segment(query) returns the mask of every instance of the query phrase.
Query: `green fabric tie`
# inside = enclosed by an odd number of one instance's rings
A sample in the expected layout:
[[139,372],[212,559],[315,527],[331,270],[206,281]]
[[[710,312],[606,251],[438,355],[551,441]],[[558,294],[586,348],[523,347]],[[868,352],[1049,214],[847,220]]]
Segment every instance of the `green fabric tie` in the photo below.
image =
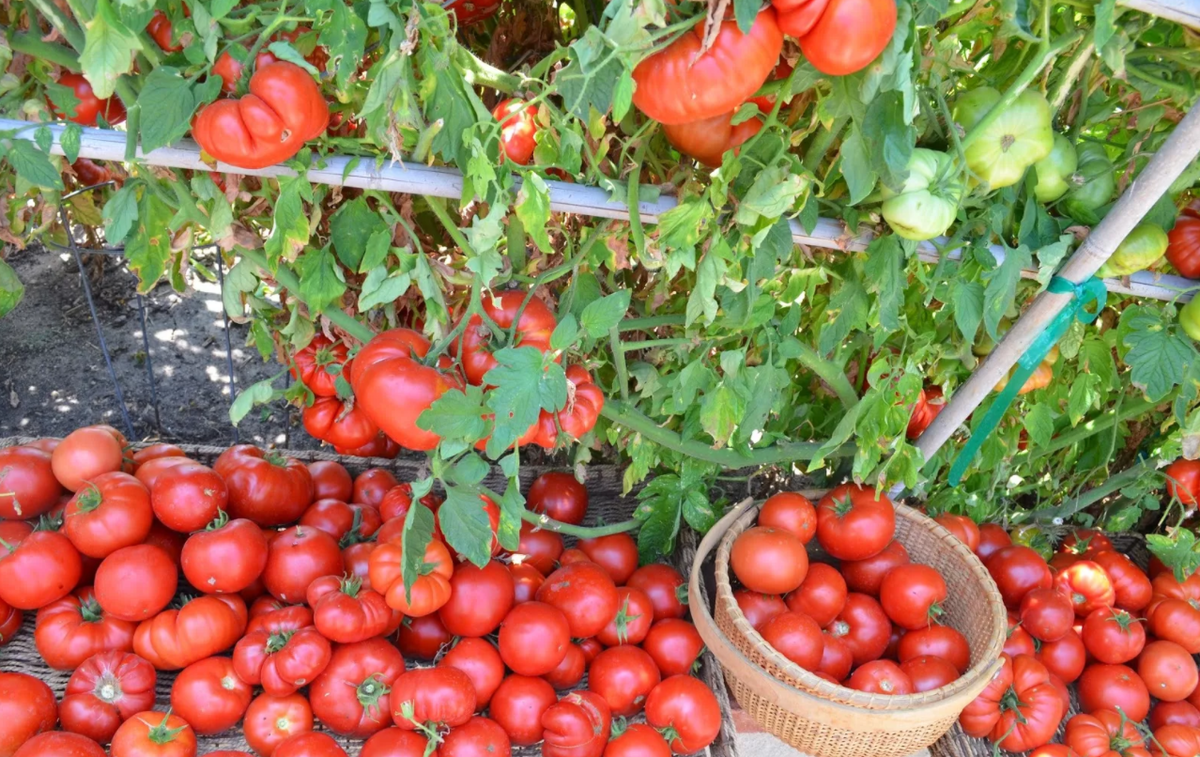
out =
[[[1083,324],[1091,324],[1106,304],[1107,290],[1102,280],[1094,277],[1079,285],[1055,275],[1049,284],[1048,292],[1073,295],[1073,299],[1053,319],[1019,359],[1015,370],[952,465],[949,474],[949,484],[958,486],[966,469],[982,445],[993,432],[1022,387],[1076,318]],[[1097,306],[1094,312],[1088,312],[1085,308],[1094,301]]]

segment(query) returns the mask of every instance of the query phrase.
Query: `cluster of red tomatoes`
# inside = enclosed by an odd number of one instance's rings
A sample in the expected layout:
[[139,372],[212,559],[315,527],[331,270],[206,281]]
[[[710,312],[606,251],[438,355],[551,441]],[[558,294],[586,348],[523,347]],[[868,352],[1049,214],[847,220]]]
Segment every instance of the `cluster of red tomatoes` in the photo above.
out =
[[[801,494],[783,492],[766,500],[759,514],[758,525],[738,535],[732,547],[730,566],[744,589],[735,592],[735,598],[751,625],[784,657],[824,679],[853,689],[885,695],[904,695],[941,688],[959,677],[970,665],[970,648],[963,634],[939,622],[948,586],[934,568],[910,562],[904,546],[895,540],[895,510],[889,499],[852,483],[831,490],[815,506]],[[839,563],[809,562],[806,545],[815,537],[824,553]]]
[[[319,334],[309,346],[293,355],[293,374],[307,386],[316,399],[303,410],[303,423],[310,435],[333,444],[339,453],[362,455],[373,450],[388,452],[388,440],[410,450],[430,450],[437,446],[441,436],[420,426],[417,419],[444,393],[465,384],[487,387],[486,374],[497,366],[490,329],[477,314],[467,322],[460,338],[453,340],[449,351],[460,359],[461,372],[446,355],[427,365],[431,343],[420,333],[403,327],[379,333],[350,359],[347,346]],[[551,450],[558,443],[560,431],[575,440],[593,429],[604,403],[604,395],[585,368],[574,364],[566,369],[569,401],[558,412],[541,411],[537,420],[517,441],[518,445],[535,444]],[[519,291],[508,291],[484,298],[483,307],[491,321],[507,332],[515,326],[515,347],[532,347],[545,354],[551,351],[550,338],[558,322],[544,302]],[[338,392],[339,377],[352,391],[348,397]]]
[[[0,451],[0,642],[11,642],[27,611],[37,611],[33,642],[49,668],[73,671],[60,702],[42,681],[22,673],[0,673],[0,757],[101,757],[110,743],[112,757],[192,757],[198,738],[242,727],[248,746],[262,757],[326,757],[346,754],[331,736],[313,729],[318,719],[329,732],[365,740],[364,757],[503,757],[511,746],[542,742],[546,757],[619,757],[692,753],[715,739],[722,715],[711,692],[689,675],[703,647],[680,598],[684,578],[667,564],[638,567],[637,544],[626,534],[602,536],[566,550],[559,534],[524,523],[517,553],[496,555],[484,568],[460,560],[434,533],[411,593],[404,590],[402,537],[413,490],[383,469],[369,469],[354,479],[338,462],[302,463],[241,444],[222,453],[210,469],[171,445],[155,445],[130,454],[125,439],[111,427],[98,426]],[[548,473],[530,487],[529,505],[549,518],[579,524],[587,513],[587,490],[568,474]],[[156,682],[160,671],[175,671],[168,713],[154,711]],[[644,711],[648,722],[615,734],[611,721]],[[406,669],[406,659],[438,660],[436,667]],[[589,672],[588,689],[557,696],[578,685]],[[480,504],[496,522],[497,506],[486,500]],[[429,494],[421,501],[435,511],[441,502]]]
[[[1149,576],[1116,549],[1104,534],[1082,529],[1067,537],[1049,563],[1033,548],[1014,544],[1001,526],[978,526],[956,516],[942,516],[956,521],[956,534],[972,547],[984,562],[1009,610],[1010,629],[1003,656],[1004,666],[980,696],[963,712],[959,723],[968,735],[988,738],[1007,751],[1033,751],[1039,757],[1148,757],[1151,753],[1173,757],[1192,757],[1200,744],[1200,697],[1197,667],[1192,655],[1200,651],[1200,575],[1181,582],[1155,561]],[[1068,719],[1062,744],[1049,744],[1070,708],[1068,685],[1074,683],[1082,713]],[[1148,717],[1154,739],[1145,737],[1137,725]]]

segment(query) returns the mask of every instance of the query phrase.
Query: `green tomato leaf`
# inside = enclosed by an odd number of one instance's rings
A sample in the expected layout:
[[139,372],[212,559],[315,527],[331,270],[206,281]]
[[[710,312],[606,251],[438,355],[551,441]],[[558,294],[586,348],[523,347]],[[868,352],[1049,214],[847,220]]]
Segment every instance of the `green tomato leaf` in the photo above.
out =
[[[509,476],[507,486],[499,503],[501,515],[497,538],[502,548],[515,553],[519,548],[519,541],[522,516],[526,506],[526,501],[520,490],[520,483],[514,469]],[[517,461],[514,455],[508,455],[501,462],[504,468],[504,461]]]
[[983,317],[984,297],[984,287],[980,282],[964,280],[956,277],[951,284],[952,300],[954,311],[955,322],[965,342],[974,343],[978,329]]
[[347,289],[343,273],[334,256],[327,246],[319,249],[311,248],[296,261],[295,268],[300,280],[299,295],[314,313],[319,313],[335,305]]
[[869,296],[859,280],[851,271],[840,288],[836,290],[830,300],[825,321],[821,328],[818,343],[819,352],[823,355],[829,355],[842,344],[853,330],[860,329],[866,325],[869,308]]
[[61,176],[50,159],[48,154],[39,150],[33,142],[23,139],[13,139],[6,158],[20,178],[36,186],[61,191],[64,187]]
[[242,389],[231,405],[229,413],[230,420],[234,426],[238,425],[254,406],[270,403],[282,397],[282,392],[274,388],[273,384],[287,372],[282,371],[272,376]]
[[[73,122],[68,124],[63,131],[60,138],[60,144],[68,163],[73,163],[77,160],[81,144],[82,127],[78,124]],[[48,152],[50,148],[44,148],[43,152]]]
[[727,445],[743,416],[745,411],[745,399],[723,380],[714,390],[703,397],[700,409],[700,422],[705,431],[714,439],[714,447],[718,449]]
[[169,226],[172,215],[171,209],[153,192],[145,191],[139,204],[136,231],[126,240],[125,257],[129,266],[139,277],[139,291],[148,292],[166,271],[168,262],[173,258],[172,237]]
[[638,494],[639,504],[634,512],[634,518],[640,522],[638,537],[639,558],[642,564],[651,563],[673,552],[682,517],[682,503],[687,494],[687,489],[677,474],[665,474],[652,479]]
[[109,0],[96,0],[94,13],[91,21],[86,25],[85,46],[78,60],[85,77],[91,85],[96,98],[105,99],[113,95],[118,78],[133,70],[133,53],[143,49],[136,34],[124,25],[113,10]]
[[528,235],[542,252],[547,253],[553,252],[548,232],[550,221],[550,212],[548,188],[540,175],[532,173],[526,176],[518,193],[515,211]]
[[850,203],[855,204],[866,198],[873,190],[878,178],[873,165],[871,155],[857,126],[852,124],[840,150],[840,166],[850,191]]
[[268,45],[268,49],[278,60],[289,62],[302,68],[310,74],[314,76],[319,76],[321,72],[306,60],[303,55],[296,50],[289,42],[282,40],[278,40]]
[[[413,502],[406,515],[401,537],[402,559],[402,577],[405,588],[406,600],[411,601],[411,589],[425,565],[424,558],[426,549],[432,539],[435,523],[434,513],[418,500],[427,493],[417,494],[417,482],[413,483]],[[424,479],[431,484],[432,479]]]
[[611,329],[617,326],[624,317],[629,307],[631,299],[631,291],[627,289],[622,289],[611,294],[600,298],[588,304],[583,310],[580,316],[580,326],[587,335],[593,338],[599,338],[607,335]]
[[571,313],[567,313],[559,321],[551,335],[550,344],[553,350],[565,351],[575,344],[579,335],[579,330],[575,317]]
[[1176,579],[1182,583],[1200,568],[1200,545],[1191,531],[1184,528],[1175,528],[1170,535],[1148,534],[1146,538],[1149,551],[1161,560],[1165,566],[1172,570]]
[[485,567],[491,558],[492,527],[481,498],[481,493],[477,486],[446,486],[446,498],[438,512],[438,523],[448,545],[478,567]]
[[872,241],[866,250],[867,259],[864,266],[864,277],[868,290],[876,294],[879,310],[879,320],[881,328],[888,332],[896,331],[900,328],[899,315],[907,283],[904,274],[906,259],[898,237],[890,234]]
[[1024,428],[1027,432],[1032,443],[1037,446],[1043,447],[1049,444],[1054,432],[1054,423],[1055,413],[1047,403],[1038,403],[1029,409],[1023,421]]
[[0,319],[12,311],[20,302],[24,293],[24,286],[13,269],[4,259],[0,257]]
[[310,236],[309,220],[304,208],[304,202],[312,202],[313,198],[312,185],[301,176],[280,176],[279,181],[280,188],[272,216],[273,224],[272,233],[265,242],[264,250],[272,264],[282,259],[290,261],[295,259],[297,254],[307,246]]
[[735,220],[740,224],[747,226],[755,224],[759,219],[775,219],[790,212],[793,207],[808,190],[812,182],[807,174],[797,173],[782,165],[773,165],[759,172],[746,195],[738,205]]
[[382,231],[385,255],[390,241],[389,229],[379,214],[371,210],[365,199],[359,197],[343,203],[330,217],[330,240],[340,262],[351,270],[365,271],[380,265],[383,261],[376,262],[369,268],[360,268],[366,253],[368,242],[374,241],[377,246],[380,242],[372,238]]
[[190,83],[177,70],[163,66],[150,72],[140,93],[137,102],[141,110],[140,133],[142,150],[149,151],[168,145],[185,135],[190,128],[190,122],[197,105]]
[[569,113],[586,122],[593,112],[601,114],[607,113],[613,105],[618,83],[630,72],[603,32],[594,26],[589,26],[583,37],[569,46],[569,63],[555,75],[554,82],[563,100],[564,107]]
[[488,394],[485,404],[495,415],[494,429],[487,446],[487,454],[494,459],[512,446],[518,438],[536,422],[542,409],[555,411],[565,406],[567,397],[565,372],[559,364],[547,360],[540,351],[532,347],[498,349],[495,356],[499,365],[484,376],[485,383],[494,387]]
[[1141,306],[1127,309],[1122,316],[1122,327],[1129,328],[1122,340],[1128,351],[1123,360],[1130,366],[1132,383],[1144,392],[1150,400],[1162,399],[1174,386],[1182,383],[1196,357],[1196,350],[1190,340],[1166,329],[1160,313]]
[[1005,314],[1015,301],[1017,284],[1020,280],[1022,270],[1032,264],[1029,249],[1022,245],[1015,249],[1007,249],[1003,261],[990,275],[984,291],[983,320],[988,333],[994,339],[999,339],[999,324]]
[[380,305],[390,304],[407,292],[411,284],[411,277],[407,272],[397,271],[389,273],[383,265],[369,271],[362,285],[358,302],[358,310],[364,312]]

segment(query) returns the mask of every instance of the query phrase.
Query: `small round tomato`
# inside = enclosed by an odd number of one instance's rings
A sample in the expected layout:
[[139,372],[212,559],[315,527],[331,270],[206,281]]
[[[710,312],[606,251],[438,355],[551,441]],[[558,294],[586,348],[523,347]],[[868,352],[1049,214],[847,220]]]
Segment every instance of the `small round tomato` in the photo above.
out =
[[1133,721],[1137,722],[1145,719],[1149,711],[1149,694],[1144,682],[1131,668],[1122,665],[1093,664],[1086,668],[1076,684],[1081,709],[1085,712],[1090,713],[1100,709],[1121,710]]
[[544,738],[542,749],[543,757],[573,757],[577,755],[600,755],[604,749],[610,733],[612,715],[604,699],[595,693],[586,690],[570,692],[549,708],[543,716]]
[[653,605],[655,622],[668,618],[684,618],[687,613],[686,581],[679,571],[668,565],[656,563],[638,568],[629,578],[625,585],[643,591],[650,599]]
[[508,565],[509,572],[512,576],[514,585],[514,605],[534,600],[537,592],[545,580],[545,576],[532,565],[515,563]]
[[936,625],[905,633],[899,642],[898,657],[901,664],[919,656],[935,656],[949,661],[962,675],[970,666],[970,648],[964,636],[954,628]]
[[397,646],[406,657],[424,660],[433,660],[443,647],[453,641],[453,635],[446,630],[436,613],[419,617],[405,617],[397,631]]
[[648,597],[640,590],[622,586],[617,589],[619,611],[610,623],[595,636],[605,646],[615,646],[621,644],[640,644],[645,638],[653,621],[653,607]]
[[150,490],[159,477],[175,467],[185,465],[193,464],[197,462],[187,457],[175,456],[169,456],[160,458],[154,458],[145,462],[138,466],[134,473],[135,477],[145,485]]
[[762,627],[774,617],[784,612],[788,611],[788,607],[778,595],[771,595],[745,590],[736,590],[734,594],[734,598],[743,614],[752,627],[760,631]]
[[1081,635],[1088,652],[1100,662],[1112,665],[1125,663],[1137,657],[1145,646],[1146,636],[1142,622],[1123,610],[1105,607],[1092,611],[1083,622]]
[[914,690],[912,681],[909,677],[896,663],[886,660],[876,660],[866,663],[859,667],[847,681],[845,685],[849,688],[871,693],[886,695],[905,695],[912,694]]
[[1073,629],[1056,641],[1042,643],[1035,656],[1040,661],[1046,666],[1049,671],[1057,676],[1066,683],[1072,683],[1081,675],[1087,662],[1087,651],[1082,639]]
[[177,715],[153,711],[145,711],[132,716],[119,727],[113,738],[110,749],[113,757],[194,757],[197,751],[196,734],[190,725]]
[[271,755],[280,743],[292,736],[313,730],[313,714],[308,699],[300,694],[277,697],[264,693],[253,700],[246,712],[243,724],[244,735],[248,745],[259,755]]
[[589,690],[602,696],[615,716],[631,717],[641,711],[651,690],[661,681],[660,673],[652,658],[643,650],[635,646],[623,645],[607,649],[599,654],[589,667]]
[[805,545],[790,532],[764,527],[753,527],[739,534],[735,539],[731,550],[729,564],[736,578],[750,590],[770,594],[785,594],[798,588],[805,578],[808,570],[808,559]]
[[25,524],[12,527],[8,540],[0,540],[0,600],[17,609],[30,610],[42,607],[63,597],[76,587],[82,573],[82,563],[79,553],[66,537],[56,532],[48,531],[27,532]]
[[[398,483],[386,492],[378,503],[378,507],[381,517],[385,520],[405,517],[412,505],[412,488],[410,483]],[[420,499],[421,503],[434,513],[438,510],[442,501],[438,495],[430,493]]]
[[1179,702],[1190,696],[1200,682],[1200,677],[1195,660],[1182,646],[1170,641],[1156,640],[1146,645],[1138,658],[1137,671],[1153,697],[1164,702]]
[[878,597],[884,576],[892,569],[909,563],[910,559],[907,551],[900,542],[893,541],[877,554],[863,560],[842,562],[841,571],[849,590]]
[[222,512],[206,529],[192,534],[184,544],[180,559],[183,573],[192,586],[206,593],[234,593],[242,591],[262,575],[268,561],[268,541],[262,530],[248,519],[231,520]]
[[25,742],[42,732],[52,730],[58,721],[58,712],[54,693],[45,683],[29,675],[13,672],[0,672],[0,722],[5,725],[0,731],[0,754],[11,755]]
[[625,584],[638,567],[638,547],[633,538],[626,533],[620,533],[589,539],[581,539],[577,547],[593,562],[601,566],[618,586]]
[[562,610],[537,600],[515,605],[501,623],[499,635],[499,652],[506,665],[516,673],[528,676],[542,676],[554,670],[566,656],[571,636],[570,625]]
[[431,757],[439,753],[435,750],[427,756],[428,737],[418,732],[391,727],[383,730],[368,739],[362,746],[360,757]]
[[692,624],[681,619],[668,618],[657,622],[653,625],[642,643],[642,647],[651,657],[664,676],[683,675],[691,672],[704,647],[703,641]]
[[294,735],[286,739],[278,745],[271,757],[347,757],[347,753],[337,742],[333,737],[321,732],[313,731]]
[[563,660],[554,670],[542,677],[557,690],[566,690],[574,688],[580,683],[586,673],[589,661],[581,646],[572,643],[568,648],[567,653]]
[[51,453],[25,445],[0,449],[0,518],[15,519],[35,518],[52,509],[58,502],[64,491],[54,474]]
[[816,510],[808,498],[798,493],[786,492],[770,496],[763,504],[758,516],[758,525],[788,532],[795,536],[805,545],[816,535],[817,521]]
[[438,612],[444,626],[453,635],[465,637],[482,637],[494,632],[513,606],[514,588],[512,575],[502,563],[492,560],[482,569],[469,562],[458,563],[450,580],[450,598]]
[[823,656],[824,640],[820,626],[809,616],[799,612],[789,611],[777,616],[763,626],[761,633],[764,639],[786,658],[803,668],[810,670],[817,670]]
[[569,623],[571,636],[575,638],[595,637],[618,613],[618,595],[614,582],[604,569],[594,563],[581,562],[563,566],[550,575],[538,591],[536,600],[561,610]]
[[304,601],[309,584],[318,577],[329,575],[342,575],[344,568],[341,553],[336,541],[326,533],[318,529],[300,526],[295,526],[276,535],[269,544],[267,561],[262,574],[267,590],[275,597],[286,602],[300,602]]
[[338,645],[324,670],[311,684],[309,696],[315,716],[336,733],[358,739],[366,738],[392,724],[390,692],[395,682],[404,672],[404,658],[392,644],[381,638],[373,638],[364,641]]
[[296,521],[313,500],[313,482],[307,467],[297,460],[285,457],[274,452],[269,453],[250,445],[243,444],[229,448],[218,457],[213,468],[224,479],[228,492],[229,515],[234,518],[246,518],[264,527],[280,525]]
[[68,502],[63,512],[63,532],[81,553],[91,557],[102,558],[121,548],[142,543],[149,534],[154,517],[151,508],[150,494],[142,483],[131,475],[118,471],[99,475],[83,485]]
[[845,606],[829,627],[831,634],[844,638],[851,650],[856,666],[879,658],[887,647],[892,629],[892,625],[881,605],[874,599],[866,595],[852,592],[848,595]]
[[653,688],[646,702],[646,713],[647,723],[662,732],[666,729],[675,736],[669,742],[673,752],[677,754],[689,754],[703,750],[711,744],[719,733],[721,722],[721,712],[715,696],[702,682],[692,676],[678,675],[667,678]]
[[1063,637],[1071,630],[1075,620],[1075,613],[1071,601],[1063,594],[1052,589],[1036,588],[1027,593],[1020,603],[1020,622],[1030,635],[1043,642],[1053,642]]
[[1101,566],[1089,560],[1081,560],[1062,569],[1054,579],[1054,585],[1056,590],[1068,597],[1077,615],[1083,617],[1095,610],[1113,606],[1115,602],[1115,592],[1107,574]]
[[1008,635],[1002,650],[1004,654],[1014,657],[1018,655],[1036,655],[1037,643],[1031,635],[1018,624],[1011,625],[1008,631]]
[[[96,573],[94,588],[97,601],[107,613],[119,619],[137,621],[148,619],[164,609],[174,597],[177,586],[178,568],[166,552],[159,547],[143,544],[117,550],[104,559]],[[129,587],[138,587],[134,592]]]
[[471,717],[476,707],[475,690],[470,678],[458,668],[440,666],[432,668],[417,668],[404,673],[397,680],[391,692],[391,703],[393,718],[398,727],[408,730],[422,730],[426,728],[447,726],[453,728],[465,724]]
[[518,563],[531,566],[544,576],[553,571],[564,548],[562,537],[556,532],[538,528],[529,522],[522,522],[519,539],[519,545],[514,557],[514,564]]
[[820,500],[817,507],[817,539],[826,552],[840,560],[864,560],[879,553],[892,541],[895,530],[895,516],[893,503],[885,496],[877,497],[874,491],[855,484],[844,484],[833,489]]
[[389,470],[381,468],[371,468],[358,475],[355,479],[350,502],[369,505],[378,508],[388,492],[399,484],[396,478]]
[[63,729],[83,735],[100,743],[108,743],[122,723],[128,718],[153,706],[155,701],[156,672],[150,663],[134,654],[121,651],[99,652],[89,658],[75,670],[67,684],[59,710]]
[[586,514],[588,506],[588,493],[586,487],[570,473],[552,471],[543,474],[535,480],[528,491],[527,506],[531,511],[544,514],[551,519],[561,522],[576,525],[581,524]]
[[487,640],[479,638],[465,638],[459,640],[441,659],[438,664],[457,668],[466,674],[471,680],[476,693],[477,709],[483,709],[488,705],[505,675],[505,666],[496,647]]
[[908,676],[911,683],[913,692],[920,693],[937,689],[947,685],[959,678],[959,673],[953,664],[941,658],[933,656],[919,656],[908,660],[899,667]]
[[66,436],[50,456],[53,472],[63,487],[73,492],[78,491],[87,482],[102,474],[121,470],[124,460],[123,441],[103,427],[93,426],[79,429]]
[[214,735],[232,728],[241,721],[252,700],[253,687],[241,680],[235,672],[233,660],[226,657],[210,657],[189,665],[180,672],[172,686],[171,695],[171,710],[190,724],[199,735]]
[[979,529],[980,537],[979,544],[975,551],[980,560],[986,562],[996,552],[1005,547],[1012,545],[1012,539],[1006,530],[999,524],[980,524]]
[[1010,546],[1002,548],[991,555],[985,564],[997,586],[1006,605],[1011,608],[1017,608],[1025,595],[1034,588],[1050,588],[1053,583],[1053,578],[1045,559],[1032,549],[1024,546]]
[[670,748],[665,739],[653,727],[643,724],[631,724],[622,733],[611,740],[603,753],[603,757],[669,757],[672,753]]
[[936,522],[943,526],[961,541],[974,553],[978,550],[981,536],[980,528],[970,517],[949,513],[943,513],[935,518]]
[[937,621],[943,613],[942,603],[946,599],[948,591],[944,580],[936,570],[925,565],[910,564],[897,567],[887,573],[881,583],[880,596],[882,606],[890,619],[907,631],[927,627]]
[[1200,460],[1191,460],[1180,458],[1166,467],[1163,472],[1167,480],[1167,491],[1173,498],[1177,498],[1185,506],[1195,506],[1197,502],[1197,496],[1200,492]]
[[382,524],[380,513],[374,508],[366,505],[350,504],[340,500],[325,499],[315,501],[300,518],[299,525],[310,526],[324,531],[338,541],[341,547],[364,541],[376,533]]
[[557,694],[549,683],[540,678],[517,675],[509,675],[497,688],[491,701],[490,715],[505,731],[513,744],[520,746],[531,746],[542,739],[543,728],[541,718],[544,712],[557,701]]
[[515,163],[526,166],[532,158],[535,147],[535,136],[539,130],[536,121],[538,109],[536,105],[528,105],[520,99],[510,98],[502,101],[493,109],[492,115],[500,124],[500,144],[502,154]]
[[475,716],[463,725],[453,729],[445,736],[437,751],[443,757],[491,757],[496,754],[511,754],[511,745],[503,728],[490,718]]
[[315,461],[308,464],[308,468],[313,482],[314,490],[314,500],[331,499],[342,501],[350,501],[353,493],[353,480],[345,467],[336,461]]

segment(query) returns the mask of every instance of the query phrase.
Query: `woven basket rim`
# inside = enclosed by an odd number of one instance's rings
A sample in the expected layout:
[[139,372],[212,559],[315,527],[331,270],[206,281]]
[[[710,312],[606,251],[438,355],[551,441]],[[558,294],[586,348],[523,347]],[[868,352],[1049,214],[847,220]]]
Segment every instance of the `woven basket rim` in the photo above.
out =
[[[942,526],[918,511],[903,504],[895,504],[897,515],[922,528],[951,538],[946,542],[965,561],[973,575],[985,589],[994,623],[989,645],[977,656],[978,661],[952,684],[921,694],[885,696],[861,692],[830,682],[799,666],[774,649],[748,621],[734,598],[728,568],[728,555],[736,525],[753,521],[762,502],[746,499],[716,527],[721,529],[719,546],[716,552],[716,603],[733,618],[735,627],[755,644],[761,654],[803,687],[796,687],[762,670],[774,682],[792,691],[818,699],[824,704],[843,708],[850,712],[894,713],[939,708],[954,698],[974,699],[982,682],[990,681],[998,665],[1006,633],[1006,611],[998,591],[986,570],[970,550]],[[707,556],[698,549],[693,571]],[[730,640],[730,645],[747,663],[754,664]]]

